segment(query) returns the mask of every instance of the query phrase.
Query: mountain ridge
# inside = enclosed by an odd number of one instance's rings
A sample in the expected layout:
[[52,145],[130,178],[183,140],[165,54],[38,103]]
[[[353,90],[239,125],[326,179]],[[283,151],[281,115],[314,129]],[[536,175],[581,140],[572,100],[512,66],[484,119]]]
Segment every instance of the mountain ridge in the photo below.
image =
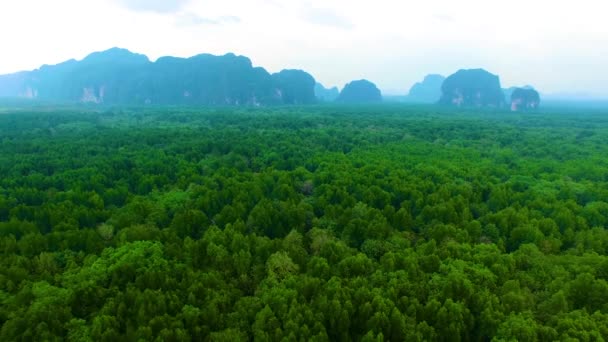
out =
[[314,95],[315,79],[309,74],[300,70],[296,72],[287,70],[272,74],[261,67],[254,67],[249,57],[228,53],[220,56],[204,53],[188,57],[163,56],[152,62],[146,55],[134,53],[126,49],[115,47],[107,50],[91,53],[81,60],[72,59],[53,65],[43,65],[37,69],[10,74],[0,75],[0,96],[69,102],[105,104],[189,104],[212,105],[266,105],[316,102]]

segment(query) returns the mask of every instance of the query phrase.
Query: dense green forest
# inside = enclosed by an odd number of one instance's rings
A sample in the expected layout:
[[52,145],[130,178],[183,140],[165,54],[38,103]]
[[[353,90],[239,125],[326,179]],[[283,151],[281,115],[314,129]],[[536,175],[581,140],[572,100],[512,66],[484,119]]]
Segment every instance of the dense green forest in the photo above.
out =
[[0,109],[0,341],[391,341],[597,341],[608,340],[608,167],[608,112],[553,112],[521,114],[447,110],[438,107],[378,106],[362,107],[334,106],[202,109],[152,106],[145,109],[43,108]]

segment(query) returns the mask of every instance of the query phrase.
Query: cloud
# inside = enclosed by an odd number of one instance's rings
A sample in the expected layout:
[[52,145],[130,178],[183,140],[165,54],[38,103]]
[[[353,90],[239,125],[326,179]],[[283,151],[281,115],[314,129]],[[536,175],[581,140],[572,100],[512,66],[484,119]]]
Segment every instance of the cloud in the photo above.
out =
[[354,26],[349,20],[343,17],[338,14],[333,10],[329,9],[316,8],[312,8],[306,11],[304,18],[305,20],[311,23],[319,25],[327,26],[344,29],[352,29]]
[[234,16],[223,16],[215,18],[202,17],[194,13],[186,13],[176,17],[176,25],[180,27],[184,27],[206,25],[213,25],[232,24],[236,24],[241,22],[241,18]]
[[285,5],[279,1],[275,0],[264,0],[264,4],[265,3],[276,8],[279,8],[284,9],[285,7]]
[[140,11],[162,13],[173,13],[177,12],[182,9],[185,5],[192,0],[114,0],[115,2],[124,7],[133,11]]
[[210,18],[202,17],[192,13],[186,13],[188,14],[179,15],[176,19],[176,25],[183,27],[188,26],[211,25],[218,25],[219,21]]
[[446,23],[450,23],[455,22],[455,18],[453,16],[446,14],[441,13],[437,13],[433,15],[434,19],[438,20],[438,21]]
[[239,17],[235,16],[223,16],[219,18],[219,20],[221,23],[232,24],[240,23],[241,21],[241,19]]

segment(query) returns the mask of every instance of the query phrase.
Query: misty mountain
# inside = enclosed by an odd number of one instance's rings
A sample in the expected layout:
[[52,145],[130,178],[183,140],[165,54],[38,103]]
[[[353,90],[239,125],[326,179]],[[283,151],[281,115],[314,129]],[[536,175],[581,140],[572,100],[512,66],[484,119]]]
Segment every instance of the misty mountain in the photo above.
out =
[[490,73],[483,69],[462,69],[446,78],[441,87],[442,94],[439,103],[445,105],[481,107],[500,107],[505,104],[505,100],[498,76]]
[[502,90],[506,101],[511,101],[511,97],[514,91],[519,88],[526,89],[533,89],[535,88],[529,85],[524,85],[526,86],[519,87],[515,87],[503,88]]
[[282,70],[281,72],[273,74],[272,77],[273,81],[279,92],[279,97],[282,98],[284,104],[311,104],[316,102],[315,89],[316,80],[311,75],[301,70]]
[[511,111],[531,110],[536,109],[540,106],[540,96],[537,91],[530,87],[531,88],[518,88],[514,89],[511,95],[510,102],[511,100]]
[[436,103],[440,99],[441,95],[441,88],[445,78],[444,76],[436,74],[430,74],[424,77],[424,81],[415,83],[409,90],[407,101],[411,102],[430,103]]
[[314,92],[315,90],[315,95],[319,101],[326,102],[331,102],[335,101],[338,97],[340,92],[339,91],[337,87],[327,88],[326,88],[320,83],[316,83],[315,85]]
[[133,53],[125,49],[113,48],[106,51],[92,53],[81,61],[71,60],[52,66],[46,65],[33,71],[0,76],[0,96],[69,102],[120,104],[183,104],[230,105],[306,104],[315,102],[315,79],[306,72],[298,70],[285,70],[272,75],[262,68],[253,66],[249,58],[232,54],[221,56],[202,54],[187,58],[163,57],[152,63],[145,55]]
[[382,97],[381,92],[374,83],[367,80],[356,80],[358,81],[353,81],[345,85],[336,101],[343,103],[376,103],[382,101]]

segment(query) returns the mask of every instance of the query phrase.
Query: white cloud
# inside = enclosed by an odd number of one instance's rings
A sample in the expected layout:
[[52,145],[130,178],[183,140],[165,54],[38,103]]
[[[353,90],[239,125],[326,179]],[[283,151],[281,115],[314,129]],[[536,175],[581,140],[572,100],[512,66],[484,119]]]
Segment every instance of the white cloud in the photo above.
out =
[[178,11],[184,7],[190,0],[113,0],[123,6],[131,10],[138,11],[146,11],[162,13],[173,13]]
[[203,25],[213,25],[232,24],[236,24],[241,22],[241,18],[234,16],[207,17],[203,17],[193,13],[185,13],[177,16],[175,22],[178,27],[183,27]]
[[341,16],[335,11],[330,9],[324,8],[309,8],[311,9],[305,10],[304,19],[312,23],[327,26],[345,29],[350,29],[354,27],[354,26],[350,21],[345,18]]

